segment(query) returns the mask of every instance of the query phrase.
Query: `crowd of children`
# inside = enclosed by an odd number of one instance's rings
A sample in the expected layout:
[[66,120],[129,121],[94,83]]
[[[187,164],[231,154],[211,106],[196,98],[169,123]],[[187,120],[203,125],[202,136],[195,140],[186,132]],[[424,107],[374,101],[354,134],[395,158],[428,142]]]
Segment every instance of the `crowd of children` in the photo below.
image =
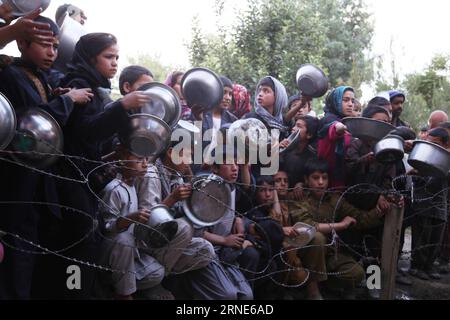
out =
[[[423,200],[411,205],[411,199],[394,196],[392,183],[395,177],[421,175],[400,161],[387,165],[378,162],[373,153],[373,145],[353,137],[342,122],[344,117],[362,117],[390,123],[397,128],[393,132],[406,140],[406,151],[415,137],[401,117],[406,97],[401,91],[390,91],[390,100],[375,96],[362,111],[351,86],[341,86],[331,90],[325,100],[324,115],[318,118],[311,108],[311,98],[297,93],[289,99],[284,85],[273,76],[264,77],[257,83],[253,108],[248,90],[222,75],[224,91],[222,102],[209,112],[199,113],[188,106],[181,89],[182,72],[172,72],[165,81],[180,97],[183,121],[201,120],[203,132],[212,129],[211,142],[202,145],[212,157],[203,164],[191,165],[193,154],[184,148],[180,155],[172,142],[158,157],[150,159],[134,154],[118,141],[117,136],[126,125],[130,114],[144,106],[150,99],[143,91],[154,79],[152,72],[142,66],[128,66],[122,70],[119,80],[122,97],[114,102],[107,93],[118,70],[119,51],[116,37],[107,33],[90,33],[79,39],[65,75],[51,68],[58,54],[59,26],[36,10],[13,25],[0,27],[0,45],[16,40],[22,56],[11,60],[3,59],[0,68],[0,92],[9,100],[16,111],[39,107],[53,116],[64,131],[64,154],[72,157],[71,164],[63,159],[45,170],[51,175],[22,166],[1,155],[0,172],[5,182],[0,188],[0,241],[8,245],[0,248],[0,299],[110,299],[274,299],[286,297],[287,287],[306,291],[307,299],[323,299],[323,290],[329,290],[343,297],[351,297],[354,289],[362,285],[365,277],[364,256],[379,259],[384,216],[390,214],[392,206],[406,207],[405,227],[412,226],[412,258],[410,274],[423,280],[440,279],[439,272],[449,272],[449,235],[447,197],[447,177],[433,176],[420,177],[427,187],[416,191],[415,197]],[[280,146],[288,146],[288,135],[300,130],[298,142],[280,156],[280,168],[274,176],[261,175],[259,164],[238,163],[233,145],[219,143],[218,138],[235,120],[257,118],[270,130],[280,130]],[[230,186],[231,204],[221,220],[213,226],[198,228],[185,215],[182,203],[191,197],[193,190],[191,179],[201,172],[216,174]],[[147,224],[155,207],[163,208],[173,216],[173,235],[156,243],[149,243],[137,237],[137,230]],[[421,138],[450,150],[450,124],[444,111],[431,113],[429,124]],[[79,262],[83,273],[81,290],[69,290],[66,285],[67,267]],[[115,151],[115,177],[108,179],[103,171],[91,174],[105,156]],[[316,231],[307,244],[297,247],[298,223],[305,224]],[[84,11],[70,5],[60,10],[67,10],[83,24],[86,19]],[[410,285],[407,274],[399,273],[397,281]],[[36,244],[59,254],[41,254]],[[8,22],[13,18],[1,10],[2,18]],[[363,185],[355,192],[346,192],[357,185]]]

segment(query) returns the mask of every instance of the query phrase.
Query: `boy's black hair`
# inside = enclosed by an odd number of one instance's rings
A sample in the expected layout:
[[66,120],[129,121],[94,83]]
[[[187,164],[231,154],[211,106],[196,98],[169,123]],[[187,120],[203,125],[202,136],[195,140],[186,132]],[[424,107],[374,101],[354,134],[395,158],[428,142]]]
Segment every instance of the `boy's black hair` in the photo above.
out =
[[448,122],[444,122],[440,124],[439,125],[440,128],[449,129],[450,129],[450,121],[446,121]]
[[228,87],[232,89],[233,89],[233,85],[232,81],[228,78],[224,76],[221,76],[219,77],[224,87]]
[[363,110],[362,115],[363,118],[372,118],[375,114],[379,113],[383,113],[390,117],[389,112],[384,108],[380,106],[369,106]]
[[223,145],[223,147],[222,148],[218,147],[215,148],[212,153],[213,158],[214,162],[213,164],[214,166],[218,166],[224,164],[230,164],[230,160],[238,161],[237,160],[237,149],[230,145]]
[[56,23],[51,19],[47,17],[41,16],[39,16],[34,19],[35,22],[46,23],[50,25],[50,30],[53,32],[53,36],[56,37],[59,35],[60,31],[60,29]]
[[[270,87],[275,93],[275,84],[273,80],[269,77],[265,77],[260,81],[259,86],[259,87],[264,86],[266,86]],[[258,90],[260,89],[258,88],[257,88]]]
[[261,187],[265,184],[267,184],[273,186],[274,186],[275,182],[273,176],[270,176],[262,175],[256,178],[256,187]]
[[295,122],[299,121],[297,120],[302,120],[305,122],[307,129],[307,133],[311,135],[312,136],[310,140],[312,141],[315,140],[316,137],[318,132],[319,126],[319,121],[316,117],[308,116],[310,115],[306,115],[302,116],[296,116],[295,118]]
[[390,105],[390,101],[383,97],[381,97],[377,96],[377,97],[372,98],[369,102],[367,106],[367,108],[372,107],[382,107],[388,105]]
[[311,159],[307,161],[305,165],[304,170],[305,177],[308,177],[315,172],[328,173],[329,167],[328,162],[321,158],[317,158],[319,159]]
[[136,65],[125,67],[122,71],[119,78],[119,88],[122,95],[126,95],[126,91],[125,93],[123,86],[127,82],[131,85],[132,85],[143,75],[147,75],[153,78],[154,77],[151,71],[144,67]]
[[428,135],[434,137],[440,138],[443,144],[447,144],[449,140],[449,136],[447,130],[443,128],[439,127],[433,129],[428,132]]

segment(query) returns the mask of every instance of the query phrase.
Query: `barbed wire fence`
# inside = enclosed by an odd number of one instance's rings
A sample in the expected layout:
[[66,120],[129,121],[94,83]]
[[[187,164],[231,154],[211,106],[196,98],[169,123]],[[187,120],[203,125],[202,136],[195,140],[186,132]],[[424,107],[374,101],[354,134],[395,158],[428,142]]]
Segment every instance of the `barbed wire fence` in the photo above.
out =
[[[122,216],[113,208],[103,201],[90,184],[90,177],[95,173],[105,168],[119,169],[125,164],[131,162],[122,160],[109,162],[95,161],[81,157],[66,155],[59,153],[52,154],[35,152],[22,152],[3,150],[0,157],[0,161],[23,167],[25,169],[60,180],[84,185],[97,200],[100,205],[101,210],[105,210],[119,218],[157,233],[169,243],[170,241],[158,229]],[[72,243],[57,250],[47,248],[40,244],[25,238],[21,235],[7,230],[0,230],[0,242],[10,249],[33,255],[53,255],[76,264],[82,265],[102,271],[126,274],[127,273],[137,275],[147,268],[147,266],[140,270],[116,270],[107,265],[80,260],[67,255],[67,251],[77,246],[94,234],[100,236],[102,240],[114,244],[118,244],[114,239],[103,234],[99,229],[99,214],[93,216],[81,210],[56,203],[39,202],[1,201],[0,205],[26,205],[56,207],[72,214],[78,214],[90,219],[91,228],[81,237]],[[427,189],[427,179],[423,177],[401,175],[393,179],[391,189],[384,189],[368,184],[361,184],[350,187],[345,190],[326,190],[325,195],[334,194],[340,197],[334,209],[330,223],[336,222],[337,214],[342,202],[348,194],[359,195],[390,195],[403,196],[406,202],[413,204],[428,203],[433,205],[419,210],[413,210],[413,213],[406,216],[402,222],[406,223],[427,211],[434,209],[448,208],[448,203],[443,203],[442,196],[448,194],[448,187],[432,194],[425,192],[419,192]],[[338,276],[352,271],[351,269],[338,273],[326,272],[293,266],[284,258],[289,251],[299,251],[317,247],[314,244],[300,247],[283,248],[280,252],[273,253],[266,266],[259,271],[246,270],[240,267],[241,271],[253,275],[252,281],[268,278],[278,285],[287,288],[297,288],[305,286],[312,273],[330,276]],[[75,170],[80,178],[67,177],[56,173],[37,168],[23,161],[13,160],[11,154],[21,155],[26,154],[43,157],[59,157],[67,161]],[[334,228],[328,241],[324,246],[338,250],[338,246],[346,249],[360,260],[378,258],[371,256],[371,252],[366,243],[367,238],[375,238],[371,235],[364,235],[361,244],[345,243],[338,235]],[[233,211],[237,217],[247,218],[250,212],[267,206],[267,203],[254,207],[247,212],[237,212],[233,207],[210,194],[206,191],[192,184],[192,189],[217,202],[217,205]],[[279,275],[300,270],[307,271],[307,276],[303,282],[295,285],[286,284],[279,280]],[[402,251],[410,260],[414,251],[432,247],[442,247],[442,243],[434,243],[415,248],[408,251]],[[26,250],[15,246],[10,243],[7,236],[27,244],[36,250]],[[86,176],[76,164],[76,161],[86,163],[95,166]],[[272,263],[278,259],[286,268],[273,271],[269,270]],[[150,166],[149,171],[152,175],[152,179],[164,179],[154,166]],[[196,176],[190,175],[183,175],[168,167],[163,168],[189,181]],[[279,203],[296,203],[296,200],[279,200]],[[235,182],[235,186],[246,187],[253,186]],[[317,190],[305,187],[303,192],[313,192]],[[177,274],[185,273],[195,269],[195,265],[190,268]],[[220,260],[216,258],[222,265],[235,265]],[[413,183],[401,190],[407,180]],[[141,249],[137,242],[133,249]],[[203,255],[201,252],[191,252],[191,254]],[[294,191],[296,188],[289,188],[288,192]],[[442,225],[447,225],[448,222],[442,221]],[[258,225],[258,220],[252,222]],[[154,177],[155,173],[159,177]],[[418,187],[414,187],[416,183]]]

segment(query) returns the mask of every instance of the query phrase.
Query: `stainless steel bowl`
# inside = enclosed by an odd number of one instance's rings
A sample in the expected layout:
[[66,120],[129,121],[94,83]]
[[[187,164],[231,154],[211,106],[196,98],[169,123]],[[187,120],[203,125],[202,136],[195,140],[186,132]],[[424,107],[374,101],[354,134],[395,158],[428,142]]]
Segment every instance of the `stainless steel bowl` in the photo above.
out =
[[376,120],[366,118],[354,117],[350,117],[342,119],[342,123],[346,126],[348,130],[353,136],[358,138],[366,142],[373,144],[378,142],[390,133],[395,127],[388,123]]
[[313,239],[314,238],[317,231],[316,228],[310,225],[304,223],[298,222],[293,227],[296,231],[298,235],[297,237],[293,238],[287,238],[286,241],[289,245],[296,248],[300,248],[304,247],[310,243]]
[[18,111],[17,116],[18,117],[16,133],[13,140],[10,145],[10,149],[15,152],[11,156],[16,160],[36,168],[41,169],[46,168],[56,162],[60,157],[50,155],[55,155],[62,154],[63,150],[63,132],[57,121],[49,114],[43,110],[38,108],[32,108],[30,109]]
[[438,176],[439,177],[446,176],[450,170],[450,153],[445,149],[431,142],[418,140],[414,142],[413,149],[410,154],[408,159],[408,163],[414,168],[419,171],[420,175]]
[[185,73],[182,79],[182,91],[187,103],[190,107],[198,106],[202,107],[204,111],[208,111],[220,105],[223,98],[223,92],[224,90],[223,85],[219,77],[215,73],[208,69],[202,68],[193,68]]
[[88,33],[84,26],[79,23],[66,14],[61,27],[59,37],[59,42],[58,55],[56,60],[54,64],[54,68],[63,72],[67,72],[67,65],[72,59],[73,53],[75,49],[76,44],[80,38]]
[[288,141],[289,139],[289,145],[285,148],[280,148],[279,153],[281,154],[289,151],[295,148],[295,147],[298,143],[299,139],[301,135],[301,129],[298,129],[290,135],[287,139]]
[[14,137],[17,123],[16,115],[14,110],[8,99],[4,95],[0,93],[0,150],[5,149],[10,143]]
[[329,87],[329,83],[328,79],[322,70],[316,66],[312,64],[303,64],[299,69],[296,76],[297,82],[298,87],[301,93],[307,96],[316,98],[321,97],[327,92]]
[[130,116],[128,128],[119,134],[120,141],[129,148],[129,150],[137,155],[145,157],[151,157],[158,156],[169,146],[172,132],[169,126],[162,120],[154,116],[146,114],[136,114]]
[[192,182],[193,190],[191,197],[183,202],[183,208],[186,215],[191,222],[197,227],[208,227],[217,224],[227,212],[231,206],[231,190],[228,184],[219,176],[212,174],[202,174],[193,178]]
[[6,0],[2,2],[5,2],[9,4],[10,4],[13,9],[12,15],[17,16],[21,16],[26,15],[30,13],[38,8],[42,8],[42,12],[46,10],[50,4],[50,0]]
[[153,82],[145,85],[144,93],[150,97],[151,97],[151,101],[144,106],[141,111],[142,113],[147,114],[153,115],[163,120],[172,128],[176,127],[181,116],[181,104],[179,99],[175,91],[171,88],[161,83]]
[[376,158],[378,162],[382,163],[389,164],[402,160],[404,156],[404,140],[402,137],[395,135],[388,135],[377,143],[374,148],[374,153]]
[[176,234],[178,230],[178,224],[172,216],[168,207],[164,205],[157,205],[150,210],[150,217],[146,225],[137,224],[134,229],[134,234],[136,239],[142,241],[150,248],[160,248],[166,245],[173,239]]

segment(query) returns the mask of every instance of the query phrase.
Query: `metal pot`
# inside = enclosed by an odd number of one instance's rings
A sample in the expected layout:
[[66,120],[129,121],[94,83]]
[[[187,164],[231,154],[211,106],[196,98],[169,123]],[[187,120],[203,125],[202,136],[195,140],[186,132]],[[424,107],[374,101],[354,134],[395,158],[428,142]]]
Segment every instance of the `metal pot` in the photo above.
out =
[[5,0],[1,2],[7,3],[11,6],[13,10],[12,14],[18,17],[26,15],[30,13],[38,8],[42,8],[42,12],[46,10],[50,4],[50,0]]
[[353,136],[371,144],[377,143],[392,131],[396,128],[388,123],[376,120],[366,118],[356,117],[349,117],[342,119],[342,123],[346,126],[348,130]]
[[245,145],[246,148],[251,149],[257,150],[258,146],[265,144],[270,145],[271,141],[271,137],[267,128],[262,121],[255,118],[250,118],[248,119],[241,119],[236,121],[231,124],[227,132],[227,141],[232,142],[235,138],[241,145]]
[[437,176],[439,177],[446,176],[450,170],[450,153],[445,149],[431,142],[418,140],[414,142],[413,149],[410,154],[408,159],[408,163],[417,170],[418,170],[421,175]]
[[299,69],[296,76],[297,82],[298,87],[301,93],[307,96],[316,98],[321,97],[328,91],[329,86],[328,79],[322,70],[316,66],[312,64],[303,64]]
[[208,111],[220,105],[223,98],[223,92],[224,90],[223,85],[219,77],[215,73],[208,69],[202,68],[193,68],[185,73],[182,79],[181,83],[183,95],[187,103],[191,107],[201,107],[204,111]]
[[142,109],[141,113],[153,115],[158,118],[164,120],[168,124],[170,128],[176,127],[181,116],[181,104],[179,99],[175,91],[171,88],[161,83],[154,82],[145,85],[142,87],[145,94],[151,97],[151,101],[146,104]]
[[173,239],[176,234],[178,230],[178,223],[174,219],[170,212],[170,210],[167,206],[163,205],[158,205],[150,209],[150,217],[146,225],[136,225],[134,229],[134,234],[137,240],[143,241],[149,248],[160,248],[166,245]]
[[32,109],[18,111],[18,120],[16,133],[11,143],[9,148],[17,153],[10,154],[16,160],[36,168],[41,169],[45,168],[55,163],[60,158],[57,156],[51,156],[48,154],[62,154],[63,150],[63,132],[57,121],[49,114],[43,110],[38,108],[30,108]]
[[208,227],[217,224],[227,212],[231,206],[231,190],[228,184],[219,176],[212,174],[202,174],[193,178],[192,182],[193,190],[191,197],[183,202],[183,210],[190,221],[197,227]]
[[12,140],[14,138],[17,121],[15,112],[10,102],[4,95],[0,93],[0,151],[6,148]]
[[154,116],[146,114],[137,114],[129,116],[128,128],[124,131],[119,133],[119,138],[122,143],[128,147],[131,152],[139,156],[147,157],[158,156],[169,146],[172,131],[164,121]]
[[56,60],[54,64],[54,68],[64,73],[67,71],[67,64],[71,62],[73,54],[76,44],[80,38],[88,33],[86,29],[79,23],[66,14],[60,29],[58,55]]
[[402,137],[395,135],[388,135],[376,144],[374,148],[374,153],[376,158],[378,162],[382,163],[389,164],[402,160],[404,156],[404,140]]

